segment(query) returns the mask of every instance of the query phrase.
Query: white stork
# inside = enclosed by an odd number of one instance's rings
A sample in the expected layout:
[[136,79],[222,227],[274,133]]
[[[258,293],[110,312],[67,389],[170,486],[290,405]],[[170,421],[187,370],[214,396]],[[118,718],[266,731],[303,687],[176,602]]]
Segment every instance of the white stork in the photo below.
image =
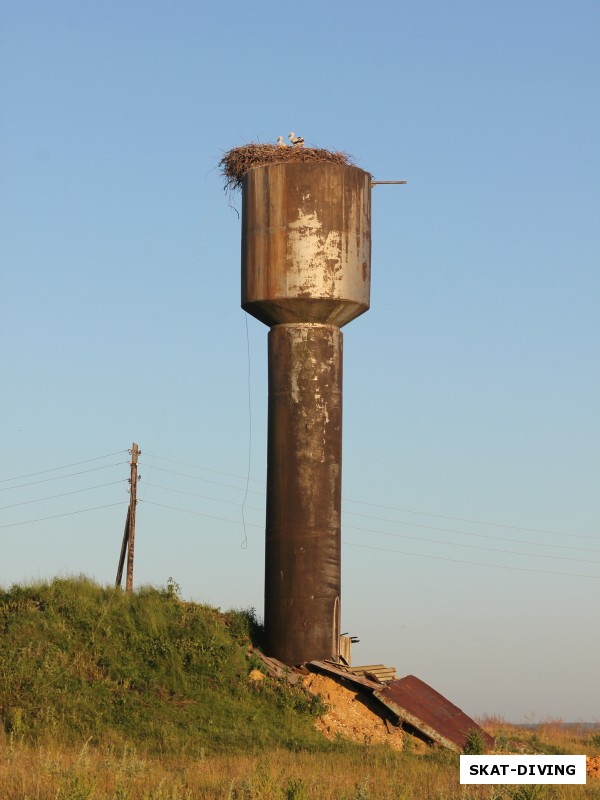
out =
[[280,147],[286,147],[286,145],[283,140],[283,136],[279,136],[277,141],[277,145]]
[[300,136],[295,136],[294,132],[290,132],[289,137],[290,141],[293,146],[303,146],[304,144],[304,138]]

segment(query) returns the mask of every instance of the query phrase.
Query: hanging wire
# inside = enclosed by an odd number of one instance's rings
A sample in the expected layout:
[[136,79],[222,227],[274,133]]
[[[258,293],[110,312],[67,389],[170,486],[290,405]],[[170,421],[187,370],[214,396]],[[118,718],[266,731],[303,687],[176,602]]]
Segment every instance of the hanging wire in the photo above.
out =
[[240,548],[246,550],[248,543],[245,515],[245,508],[249,490],[251,464],[252,444],[252,420],[251,397],[251,369],[248,315],[245,313],[246,346],[247,344],[247,379],[248,401],[248,460],[246,481],[244,497],[242,502],[241,509],[242,522],[244,531],[244,537]]

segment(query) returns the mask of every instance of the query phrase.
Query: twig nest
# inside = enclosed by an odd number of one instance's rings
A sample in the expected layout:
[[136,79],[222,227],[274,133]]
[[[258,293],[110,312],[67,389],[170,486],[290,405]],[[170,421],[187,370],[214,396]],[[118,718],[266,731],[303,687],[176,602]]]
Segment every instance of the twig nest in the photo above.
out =
[[225,180],[225,191],[241,188],[244,175],[252,168],[265,165],[289,162],[316,162],[349,165],[353,164],[351,157],[345,153],[318,148],[306,147],[281,146],[276,144],[263,144],[255,143],[235,148],[225,153],[219,163],[220,170]]

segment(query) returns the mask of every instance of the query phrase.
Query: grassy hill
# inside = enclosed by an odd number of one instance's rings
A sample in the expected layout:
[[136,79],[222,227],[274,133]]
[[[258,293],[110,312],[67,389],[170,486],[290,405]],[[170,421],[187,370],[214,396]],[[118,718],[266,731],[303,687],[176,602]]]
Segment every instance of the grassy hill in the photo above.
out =
[[258,667],[249,651],[251,633],[257,628],[253,612],[233,611],[223,613],[211,607],[180,601],[174,582],[164,589],[144,588],[132,595],[79,578],[22,586],[0,593],[0,717],[6,737],[30,743],[49,741],[70,744],[85,741],[142,746],[146,752],[198,755],[214,752],[257,752],[267,748],[322,749],[328,746],[314,728],[312,716],[322,710],[318,700],[310,699],[301,689],[269,681],[248,681],[249,670]]
[[[235,611],[223,613],[207,606],[180,602],[174,582],[163,589],[145,588],[130,596],[82,578],[12,588],[0,595],[0,800],[448,800],[457,796],[465,800],[599,800],[600,782],[591,777],[587,786],[529,787],[459,786],[457,755],[433,747],[421,756],[406,746],[402,754],[383,746],[361,746],[345,742],[328,743],[314,728],[314,717],[323,710],[321,703],[281,680],[248,681],[249,671],[260,666],[249,651],[250,638],[259,632],[253,612]],[[542,742],[548,751],[600,753],[600,734],[563,729],[560,725],[555,730],[546,726],[527,733],[538,752]],[[522,733],[498,719],[491,729],[508,747]]]

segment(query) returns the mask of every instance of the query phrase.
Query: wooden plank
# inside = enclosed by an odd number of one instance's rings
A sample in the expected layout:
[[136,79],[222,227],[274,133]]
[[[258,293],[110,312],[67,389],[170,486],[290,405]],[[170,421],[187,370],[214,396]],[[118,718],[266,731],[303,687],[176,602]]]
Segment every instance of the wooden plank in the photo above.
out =
[[382,684],[395,680],[396,675],[381,675],[377,673],[366,672],[365,677],[369,679],[374,680]]
[[370,690],[380,690],[382,687],[379,682],[369,680],[365,678],[356,675],[344,669],[322,661],[313,661],[308,664],[309,668],[329,674],[335,677],[342,678],[347,681]]
[[351,666],[349,669],[350,671],[355,673],[367,671],[367,670],[371,671],[378,668],[385,668],[385,665],[380,663],[380,664],[361,665],[355,666]]

